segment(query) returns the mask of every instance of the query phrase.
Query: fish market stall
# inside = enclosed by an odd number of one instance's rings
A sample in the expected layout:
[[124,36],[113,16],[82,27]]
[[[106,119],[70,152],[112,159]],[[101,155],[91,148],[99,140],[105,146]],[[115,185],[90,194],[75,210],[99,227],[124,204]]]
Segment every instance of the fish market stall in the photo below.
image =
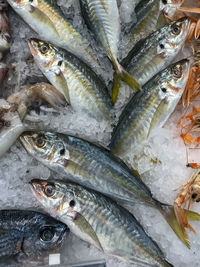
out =
[[83,266],[104,267],[117,266],[121,267],[136,266],[199,266],[200,234],[199,178],[200,158],[199,118],[200,110],[199,92],[200,44],[198,23],[200,4],[198,0],[188,1],[138,0],[99,1],[81,0],[34,1],[24,0],[1,0],[0,5],[0,27],[0,161],[0,266]]

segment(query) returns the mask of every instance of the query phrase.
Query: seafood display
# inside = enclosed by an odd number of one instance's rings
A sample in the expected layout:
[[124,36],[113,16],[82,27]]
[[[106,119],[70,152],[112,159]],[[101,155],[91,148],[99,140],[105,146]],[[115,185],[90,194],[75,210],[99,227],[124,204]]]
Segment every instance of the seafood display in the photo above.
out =
[[58,46],[70,51],[81,58],[85,61],[92,66],[99,66],[98,60],[87,40],[82,37],[80,33],[74,29],[70,22],[71,21],[67,21],[64,15],[55,1],[41,0],[43,1],[36,1],[22,0],[18,1],[12,0],[8,0],[8,2],[17,13],[43,38],[48,41]]
[[[30,154],[54,171],[72,181],[83,185],[105,194],[117,200],[122,205],[127,206],[131,206],[135,203],[141,203],[157,208],[165,218],[173,230],[182,241],[189,246],[189,243],[185,227],[191,229],[191,227],[186,221],[186,223],[179,220],[180,228],[175,219],[173,208],[160,202],[154,198],[148,188],[137,175],[132,172],[123,162],[121,162],[105,149],[98,147],[83,140],[70,136],[59,134],[39,132],[26,132],[21,135],[20,139],[27,150]],[[194,214],[190,214],[190,217],[195,219],[200,220],[200,215]]]
[[35,180],[31,180],[31,185],[38,200],[43,204],[45,208],[53,214],[58,214],[58,217],[72,229],[76,235],[101,249],[105,252],[125,259],[140,264],[146,264],[162,266],[173,266],[166,261],[164,255],[154,241],[148,236],[134,217],[114,202],[100,194],[75,184],[67,183],[66,184],[56,181]]
[[[200,144],[200,82],[199,76],[200,30],[200,0],[106,0],[56,0],[0,0],[0,194],[0,266],[100,266],[129,267],[133,266],[177,267],[188,266],[195,267],[199,265],[200,190],[200,156],[199,152]],[[188,153],[193,149],[196,160]],[[48,215],[40,213],[42,208]],[[180,188],[178,193],[174,192],[176,188]]]
[[18,262],[21,262],[40,259],[45,256],[44,255],[49,253],[49,251],[54,250],[58,248],[62,245],[64,239],[69,231],[68,227],[64,224],[54,219],[47,215],[33,211],[23,210],[0,210],[0,221],[1,235],[0,239],[1,243],[0,248],[0,259],[4,258],[4,263],[6,264],[8,260],[14,259]]

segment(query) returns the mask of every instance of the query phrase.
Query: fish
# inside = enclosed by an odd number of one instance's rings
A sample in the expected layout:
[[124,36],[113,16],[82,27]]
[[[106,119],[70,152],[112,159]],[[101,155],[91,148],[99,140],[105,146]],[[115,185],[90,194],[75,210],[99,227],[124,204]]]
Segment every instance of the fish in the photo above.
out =
[[[40,131],[27,131],[20,136],[20,140],[29,154],[46,166],[61,176],[65,180],[69,180],[97,191],[115,200],[121,205],[125,207],[131,207],[135,204],[144,204],[158,209],[183,243],[189,246],[189,242],[187,238],[187,232],[180,230],[179,226],[176,220],[173,207],[168,205],[163,204],[154,198],[153,197],[149,189],[140,178],[140,177],[130,170],[127,165],[105,148],[101,147],[79,138],[63,134]],[[193,216],[199,220],[200,216],[195,213],[192,213],[191,218]]]
[[[133,78],[130,75],[122,66],[118,61],[118,47],[120,31],[120,19],[119,12],[116,0],[108,0],[110,1],[98,0],[94,1],[88,0],[79,0],[83,16],[86,22],[90,29],[92,29],[106,51],[108,56],[112,63],[115,71],[113,81],[113,94],[118,92],[120,81],[121,80],[128,84],[130,86],[139,89],[139,85],[137,81]],[[112,102],[115,103],[116,99]]]
[[3,55],[6,51],[10,49],[11,45],[10,27],[9,21],[7,16],[5,12],[4,11],[0,11],[0,60],[2,59]]
[[110,146],[112,153],[125,160],[128,153],[130,153],[133,148],[140,144],[149,137],[153,129],[157,129],[163,126],[177,105],[184,91],[190,71],[190,61],[186,58],[171,65],[159,73],[143,86],[143,90],[139,93],[136,93],[131,99],[123,111],[116,126],[113,131]]
[[121,63],[133,77],[137,80],[141,87],[160,71],[166,68],[173,60],[182,49],[188,36],[190,28],[191,22],[188,18],[184,17],[168,24],[156,31],[151,34],[145,39],[143,39],[136,44],[125,59],[123,59]]
[[69,232],[69,228],[64,224],[47,215],[38,212],[26,210],[13,210],[0,210],[0,260],[14,259],[17,262],[22,262],[30,260],[39,261],[43,259],[43,257],[52,251],[54,251],[62,245],[64,240]]
[[8,69],[8,68],[7,64],[6,64],[2,62],[0,62],[0,86],[2,84],[6,76]]
[[132,24],[126,37],[128,39],[128,43],[130,43],[129,47],[134,47],[135,44],[142,38],[142,39],[146,38],[149,34],[157,30],[157,24],[160,12],[160,0],[143,0],[145,1],[140,1],[135,8],[136,20],[137,21]]
[[8,0],[8,2],[13,9],[18,13],[29,26],[43,38],[47,41],[52,43],[57,46],[61,47],[67,50],[76,55],[91,66],[93,67],[100,68],[101,66],[88,40],[85,38],[75,29],[70,21],[66,19],[66,18],[57,4],[57,1],[47,0],[32,1],[26,0]]
[[79,185],[52,180],[46,181],[47,180],[33,179],[30,183],[33,192],[36,197],[49,213],[59,218],[60,220],[68,225],[71,231],[81,239],[95,246],[103,251],[103,252],[134,263],[140,265],[142,263],[149,266],[173,266],[166,261],[164,255],[158,246],[145,232],[134,216],[119,206],[115,202],[101,194],[83,187]]
[[74,55],[69,52],[54,46],[51,44],[44,41],[37,39],[33,38],[28,41],[30,49],[36,63],[40,69],[47,78],[57,89],[60,92],[64,95],[67,101],[72,107],[74,110],[82,113],[83,112],[99,121],[105,120],[112,121],[112,117],[111,112],[112,107],[111,98],[109,94],[106,86],[103,80],[88,66],[82,61]]
[[[61,94],[60,96],[59,93],[52,85],[45,83],[40,83],[38,84],[22,86],[18,92],[11,95],[6,99],[0,99],[0,158],[9,150],[9,148],[13,145],[17,139],[26,129],[23,122],[29,110],[30,105],[35,101],[39,100],[50,104],[52,107],[57,108],[65,104],[64,98]],[[38,106],[43,103],[38,102]]]

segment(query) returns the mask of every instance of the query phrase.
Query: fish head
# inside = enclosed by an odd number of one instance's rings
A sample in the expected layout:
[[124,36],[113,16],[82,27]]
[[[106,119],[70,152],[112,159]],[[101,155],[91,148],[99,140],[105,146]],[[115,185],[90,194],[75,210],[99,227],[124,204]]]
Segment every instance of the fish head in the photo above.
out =
[[177,62],[171,65],[162,72],[161,77],[162,80],[159,87],[160,91],[161,98],[163,98],[166,103],[166,104],[173,100],[174,101],[175,99],[179,99],[183,92],[188,79],[190,67],[190,62],[187,58]]
[[191,23],[190,19],[189,19],[185,17],[173,22],[172,22],[161,29],[161,32],[158,44],[157,49],[158,54],[162,54],[165,57],[178,53],[185,43],[186,40],[188,36]]
[[175,14],[177,11],[177,9],[181,6],[183,1],[181,0],[160,0],[160,10],[166,17],[173,18]]
[[60,68],[62,64],[62,54],[61,56],[58,50],[58,49],[49,43],[45,42],[45,41],[34,38],[28,40],[28,44],[32,55],[33,55],[34,59],[41,70],[45,72],[48,71],[52,71],[56,73],[58,76],[60,73]]
[[54,251],[60,247],[63,243],[64,239],[69,232],[69,230],[67,226],[51,217],[41,214],[36,214],[32,219],[31,221],[27,223],[26,227],[28,232],[25,237],[23,241],[23,250],[27,256],[31,259],[39,259],[43,257],[43,256],[51,251]]
[[78,200],[78,198],[76,194],[76,186],[70,183],[61,183],[60,181],[50,180],[50,181],[38,179],[33,179],[30,183],[33,192],[36,197],[43,206],[48,209],[52,210],[52,214],[61,217],[66,216],[72,220],[75,220],[80,211],[80,204]]
[[31,132],[24,132],[20,137],[20,139],[28,152],[34,157],[42,163],[51,167],[51,165],[59,165],[59,164],[63,165],[67,164],[69,157],[70,157],[69,152],[64,142],[59,136],[59,135],[55,133],[45,132],[35,132],[29,131]]

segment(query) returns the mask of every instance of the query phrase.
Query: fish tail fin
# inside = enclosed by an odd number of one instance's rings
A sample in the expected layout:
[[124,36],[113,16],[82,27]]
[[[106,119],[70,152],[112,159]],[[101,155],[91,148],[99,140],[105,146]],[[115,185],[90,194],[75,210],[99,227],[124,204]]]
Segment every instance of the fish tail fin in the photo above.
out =
[[[190,230],[189,224],[182,227],[181,226],[178,219],[173,206],[165,205],[160,205],[160,210],[162,214],[166,220],[169,225],[181,241],[189,248],[190,248],[190,241],[189,243],[187,232],[185,231],[185,227],[189,228]],[[194,221],[198,221],[200,220],[200,216],[198,213],[187,210],[185,210],[185,214],[186,214],[188,220]]]
[[114,69],[115,67],[113,82],[112,99],[113,105],[116,101],[118,96],[120,85],[120,81],[122,81],[124,82],[131,87],[138,90],[140,89],[140,86],[136,80],[121,66],[117,60],[115,60]]

